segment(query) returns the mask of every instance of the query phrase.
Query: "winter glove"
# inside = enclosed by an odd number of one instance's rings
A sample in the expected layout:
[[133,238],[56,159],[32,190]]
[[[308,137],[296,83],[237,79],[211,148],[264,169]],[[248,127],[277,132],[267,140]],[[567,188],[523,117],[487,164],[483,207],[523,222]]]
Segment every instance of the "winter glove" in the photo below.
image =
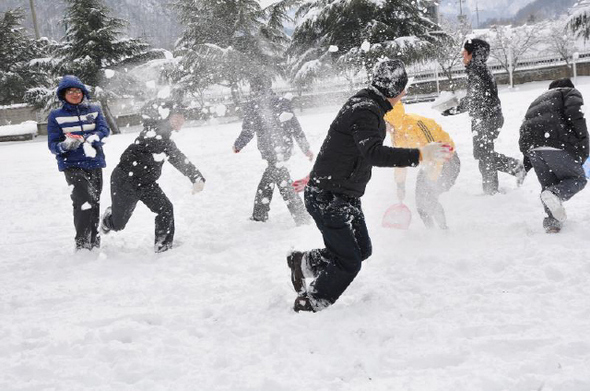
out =
[[293,181],[292,185],[294,189],[296,192],[300,192],[304,190],[305,187],[309,181],[310,177],[308,174],[307,176],[301,179]]
[[192,193],[193,195],[198,193],[202,191],[204,188],[205,183],[203,180],[199,180],[194,183],[193,182]]
[[234,144],[232,147],[233,152],[235,153],[239,153],[240,151]]
[[452,155],[452,149],[449,144],[444,144],[437,142],[433,142],[419,148],[420,152],[420,158],[421,164],[432,164],[432,163],[448,161]]
[[84,140],[83,136],[79,135],[67,135],[64,141],[59,144],[60,148],[64,151],[71,151],[77,149],[84,141]]

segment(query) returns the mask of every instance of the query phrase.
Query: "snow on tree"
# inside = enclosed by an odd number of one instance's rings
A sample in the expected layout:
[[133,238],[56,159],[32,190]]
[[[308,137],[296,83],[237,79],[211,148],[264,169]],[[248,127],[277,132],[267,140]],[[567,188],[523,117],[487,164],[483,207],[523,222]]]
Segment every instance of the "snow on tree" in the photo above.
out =
[[237,106],[240,102],[239,83],[260,74],[276,75],[281,73],[282,54],[289,39],[283,30],[283,21],[288,19],[287,10],[294,0],[283,0],[263,9],[257,0],[177,0],[174,6],[185,29],[176,46],[175,55],[183,57],[173,77],[187,89],[196,91],[215,83],[230,87],[233,99]]
[[576,38],[584,37],[584,42],[590,38],[590,0],[582,0],[577,3],[574,6],[570,11],[570,14],[567,21],[567,25],[576,36]]
[[431,45],[431,53],[442,70],[449,82],[450,90],[455,91],[455,85],[453,82],[453,69],[462,64],[462,57],[461,53],[464,42],[471,29],[464,20],[455,21],[442,18],[440,24],[443,30],[446,34],[446,38],[441,39],[435,44]]
[[547,50],[549,53],[557,55],[564,59],[568,68],[572,73],[570,61],[573,55],[576,50],[574,34],[570,28],[567,27],[567,18],[562,18],[555,21],[547,23],[545,30],[542,35],[544,43],[547,45]]
[[9,10],[0,15],[0,105],[6,105],[14,103],[20,103],[24,101],[24,96],[27,89],[45,82],[45,74],[30,66],[29,62],[37,56],[45,51],[44,39],[37,41],[27,35],[21,25],[24,18],[24,11],[19,8],[13,10]]
[[135,65],[153,58],[163,57],[163,52],[156,50],[152,50],[149,45],[137,39],[121,38],[126,22],[121,19],[110,16],[111,10],[103,4],[103,0],[66,0],[67,6],[64,22],[66,26],[66,33],[63,41],[54,48],[50,62],[54,75],[59,76],[70,74],[76,75],[93,90],[94,98],[100,101],[107,121],[113,133],[119,133],[118,127],[108,105],[108,99],[116,95],[112,91],[102,88],[108,79],[104,71]]
[[434,42],[442,36],[439,26],[428,18],[427,7],[433,1],[425,0],[313,0],[302,5],[298,10],[296,16],[298,22],[292,37],[292,42],[288,52],[292,57],[292,75],[297,75],[300,69],[306,67],[307,62],[319,60],[329,66],[336,63],[341,72],[349,73],[363,69],[370,69],[377,59],[384,56],[400,58],[408,62],[423,58],[428,54],[425,50],[428,42]]

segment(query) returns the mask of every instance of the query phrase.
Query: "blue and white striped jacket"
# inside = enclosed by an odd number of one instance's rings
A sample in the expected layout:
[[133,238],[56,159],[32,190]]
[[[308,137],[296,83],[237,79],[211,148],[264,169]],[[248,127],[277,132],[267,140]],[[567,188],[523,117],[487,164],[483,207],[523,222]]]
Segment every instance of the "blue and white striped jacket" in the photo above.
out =
[[[108,136],[110,131],[99,106],[88,104],[89,95],[88,91],[82,82],[75,76],[67,75],[60,81],[57,91],[58,98],[63,102],[62,108],[54,110],[48,116],[48,146],[52,153],[56,155],[59,171],[76,167],[86,169],[104,168],[106,165],[104,153],[102,147],[102,139]],[[61,145],[68,133],[83,136],[86,142],[74,150],[68,151],[63,149]],[[78,88],[82,90],[85,98],[82,103],[75,105],[69,103],[65,100],[64,93],[67,88]]]

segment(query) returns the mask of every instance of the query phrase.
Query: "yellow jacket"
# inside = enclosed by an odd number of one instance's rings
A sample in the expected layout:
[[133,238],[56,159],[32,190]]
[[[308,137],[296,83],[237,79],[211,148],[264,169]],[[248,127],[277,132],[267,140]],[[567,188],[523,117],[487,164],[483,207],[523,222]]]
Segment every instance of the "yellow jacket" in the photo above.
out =
[[[390,111],[386,113],[384,119],[392,128],[390,134],[392,143],[395,147],[406,148],[419,148],[431,142],[440,142],[450,144],[454,151],[455,145],[450,136],[433,120],[419,115],[406,113],[402,103],[398,102]],[[438,164],[429,171],[429,177],[433,180],[437,179],[442,169],[442,163]]]

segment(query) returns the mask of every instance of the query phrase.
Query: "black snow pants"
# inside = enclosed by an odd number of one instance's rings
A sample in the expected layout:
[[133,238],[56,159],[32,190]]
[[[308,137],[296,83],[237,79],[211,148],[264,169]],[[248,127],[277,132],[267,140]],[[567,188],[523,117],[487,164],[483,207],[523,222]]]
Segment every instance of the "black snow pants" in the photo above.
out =
[[264,172],[258,186],[255,198],[252,219],[258,221],[267,221],[270,208],[270,204],[272,200],[275,186],[278,186],[279,191],[297,225],[305,224],[309,222],[309,216],[306,214],[303,202],[292,186],[292,180],[289,172],[287,168],[268,161],[268,166]]
[[154,251],[161,252],[170,249],[173,244],[173,240],[175,229],[173,211],[173,206],[171,202],[160,187],[157,182],[153,182],[146,184],[141,184],[132,182],[127,174],[117,167],[113,172],[111,178],[111,184],[112,212],[105,222],[107,227],[115,231],[119,231],[124,229],[134,211],[138,201],[143,202],[152,212],[156,214],[155,221],[155,242]]
[[75,241],[76,249],[91,249],[100,247],[100,235],[98,232],[98,228],[100,217],[100,196],[102,189],[103,182],[102,175],[102,168],[88,170],[80,168],[69,168],[63,171],[67,182],[72,188],[71,197],[73,205],[73,211],[74,223],[76,231]]
[[[548,190],[556,195],[563,201],[567,201],[584,188],[587,182],[582,164],[575,161],[574,157],[567,152],[562,150],[552,149],[536,149],[528,152],[527,155],[535,171],[543,191]],[[552,223],[558,225],[548,209],[544,207],[549,220],[546,224]]]
[[498,136],[501,127],[503,126],[504,120],[502,116],[497,116],[487,119],[472,119],[473,153],[475,159],[478,160],[479,169],[482,176],[482,180],[483,190],[485,194],[494,194],[498,192],[499,183],[498,180],[498,171],[504,172],[512,175],[516,175],[519,164],[518,160],[496,152],[495,150],[494,143]]
[[325,248],[312,250],[306,253],[307,261],[316,278],[310,286],[309,297],[314,303],[315,307],[320,309],[334,303],[346,289],[360,271],[362,262],[372,254],[372,246],[366,225],[360,199],[312,187],[308,185],[305,190],[305,205],[315,222],[323,237]]

